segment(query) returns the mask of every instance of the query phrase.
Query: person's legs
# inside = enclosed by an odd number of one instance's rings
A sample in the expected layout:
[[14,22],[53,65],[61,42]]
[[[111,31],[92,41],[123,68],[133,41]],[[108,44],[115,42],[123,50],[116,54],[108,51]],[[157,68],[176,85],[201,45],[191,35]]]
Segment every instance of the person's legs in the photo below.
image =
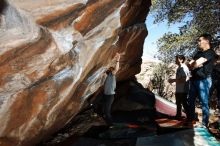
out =
[[114,95],[105,95],[105,100],[104,109],[104,113],[107,119],[108,120],[112,120],[111,111],[111,107],[114,100]]
[[199,95],[200,101],[202,105],[202,110],[203,114],[202,123],[203,125],[208,126],[209,120],[209,93],[211,86],[212,82],[211,78],[205,78],[207,79],[199,80]]
[[[214,85],[214,89],[212,89],[216,91],[216,101],[217,99],[216,108],[214,114],[219,116],[220,114],[220,80],[217,79],[213,84],[210,90],[210,93],[212,88]],[[212,95],[211,92],[210,95]]]
[[220,80],[218,80],[216,85],[217,99],[217,108],[220,109]]
[[196,80],[194,80],[192,81],[191,79],[190,83],[189,98],[188,97],[189,109],[190,113],[189,114],[188,120],[194,120],[195,118],[195,101],[197,94]]
[[176,118],[181,118],[181,111],[182,107],[181,104],[182,100],[181,102],[182,96],[181,98],[181,93],[177,93],[175,94],[176,100],[176,107],[177,105],[176,112]]
[[186,114],[187,119],[189,116],[189,106],[187,102],[187,98],[188,94],[186,93],[182,93],[182,104]]

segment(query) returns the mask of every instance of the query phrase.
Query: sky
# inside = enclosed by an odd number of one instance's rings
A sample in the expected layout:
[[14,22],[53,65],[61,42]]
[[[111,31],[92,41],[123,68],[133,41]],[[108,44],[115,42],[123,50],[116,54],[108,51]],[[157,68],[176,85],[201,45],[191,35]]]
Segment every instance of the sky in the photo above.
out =
[[154,20],[153,16],[151,14],[147,16],[146,23],[145,21],[148,31],[148,35],[145,40],[144,46],[144,50],[142,59],[145,60],[150,60],[154,59],[155,60],[154,56],[157,52],[158,49],[157,48],[156,41],[166,33],[168,32],[177,33],[179,32],[179,28],[182,24],[181,23],[171,24],[170,27],[168,27],[167,22],[162,22],[158,24],[153,24],[153,20]]

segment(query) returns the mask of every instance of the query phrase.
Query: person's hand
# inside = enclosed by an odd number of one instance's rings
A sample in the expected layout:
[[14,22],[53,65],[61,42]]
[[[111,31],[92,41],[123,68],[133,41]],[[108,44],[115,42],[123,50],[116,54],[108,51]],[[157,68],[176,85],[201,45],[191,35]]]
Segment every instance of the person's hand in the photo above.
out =
[[193,70],[196,62],[194,61],[196,60],[191,60],[188,65],[187,68],[188,66],[189,70]]
[[197,68],[203,67],[203,64],[198,65],[195,60],[194,62],[192,62],[188,68],[190,69],[188,70],[193,70]]

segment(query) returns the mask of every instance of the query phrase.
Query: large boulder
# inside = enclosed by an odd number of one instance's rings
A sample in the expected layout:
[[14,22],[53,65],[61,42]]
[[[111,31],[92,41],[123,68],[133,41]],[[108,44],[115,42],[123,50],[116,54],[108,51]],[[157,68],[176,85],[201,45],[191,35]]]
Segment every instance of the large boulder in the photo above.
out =
[[146,89],[139,83],[134,79],[132,80],[125,81],[118,83],[118,86],[115,99],[115,101],[113,107],[113,111],[127,111],[144,110],[148,110],[153,112],[155,109],[155,97],[154,93],[153,93],[147,89]]
[[112,64],[112,60],[116,52],[124,53],[121,59],[121,68],[117,75],[119,81],[125,80],[140,72],[141,59],[143,48],[143,43],[147,34],[147,30],[144,22],[150,6],[151,2],[147,0],[39,0],[35,1],[31,0],[1,0],[0,9],[0,146],[33,145],[39,141],[47,137],[66,125],[80,110],[87,98],[103,85],[103,74],[107,68]]

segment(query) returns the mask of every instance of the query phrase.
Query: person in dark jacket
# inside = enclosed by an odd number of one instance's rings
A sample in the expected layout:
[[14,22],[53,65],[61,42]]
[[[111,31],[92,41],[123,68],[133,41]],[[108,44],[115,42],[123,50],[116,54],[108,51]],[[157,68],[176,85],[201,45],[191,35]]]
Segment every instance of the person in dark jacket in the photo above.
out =
[[202,105],[202,114],[203,112],[202,125],[203,127],[207,127],[209,122],[209,95],[210,89],[212,85],[212,81],[211,76],[214,64],[215,56],[215,51],[211,48],[211,44],[212,38],[210,34],[204,34],[199,37],[198,41],[198,45],[200,49],[195,55],[193,58],[193,60],[189,62],[189,67],[191,71],[190,86],[189,97],[189,101],[190,115],[189,120],[194,120],[195,118],[195,100],[198,95],[200,101]]
[[177,107],[175,119],[180,120],[181,120],[182,110],[182,105],[184,109],[187,117],[188,117],[189,113],[189,107],[188,109],[187,99],[189,88],[189,81],[190,73],[188,68],[185,63],[185,56],[181,55],[177,55],[176,58],[176,63],[178,66],[176,73],[176,78],[174,79],[169,79],[168,82],[171,83],[175,82],[176,84],[176,93],[175,91],[176,103]]

